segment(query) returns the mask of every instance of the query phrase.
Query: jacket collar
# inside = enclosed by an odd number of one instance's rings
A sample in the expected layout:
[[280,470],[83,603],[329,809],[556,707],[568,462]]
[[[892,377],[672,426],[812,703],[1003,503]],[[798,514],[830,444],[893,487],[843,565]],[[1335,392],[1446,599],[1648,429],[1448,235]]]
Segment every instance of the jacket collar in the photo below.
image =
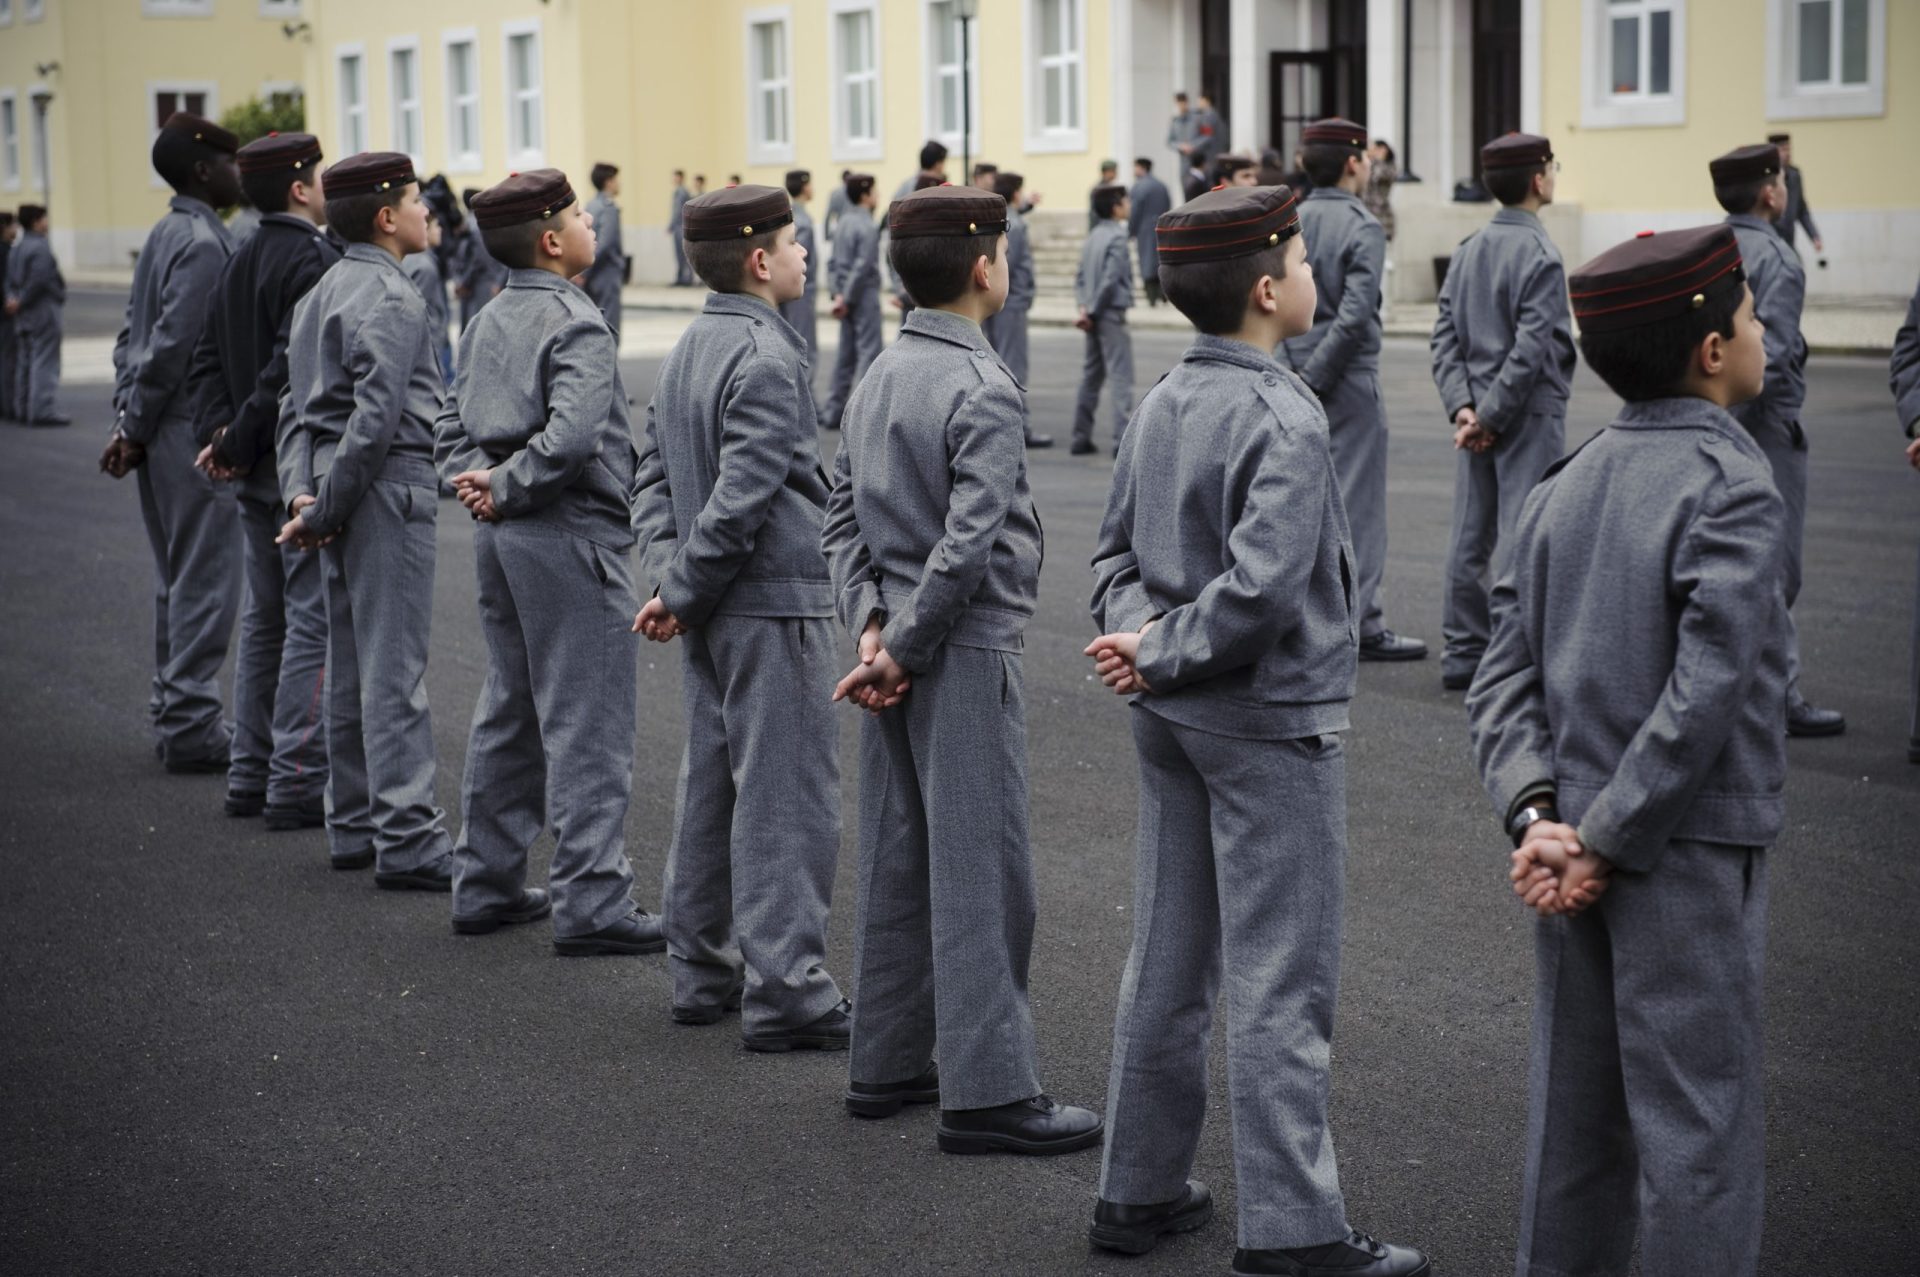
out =
[[1749,432],[1727,411],[1705,399],[1689,396],[1677,396],[1665,398],[1624,403],[1611,428],[1636,430],[1707,429],[1735,440],[1755,456],[1761,455]]
[[987,343],[981,328],[968,319],[950,312],[931,307],[916,307],[905,319],[902,326],[904,331],[944,341],[971,350],[985,349]]
[[189,214],[200,218],[219,230],[223,236],[229,233],[225,224],[211,207],[202,201],[177,194],[169,198],[169,206],[171,210]]
[[347,245],[344,256],[348,259],[384,266],[397,272],[402,270],[400,263],[387,251],[373,244],[364,242],[354,242]]
[[324,229],[294,214],[281,212],[273,212],[262,215],[260,226],[281,226],[297,230],[308,235],[319,236],[324,235]]
[[808,355],[806,344],[772,305],[751,294],[710,292],[703,307],[703,314],[739,316],[770,324],[804,360]]
[[1538,228],[1542,225],[1537,215],[1529,211],[1515,207],[1502,207],[1496,212],[1491,220],[1493,224],[1518,225]]
[[1766,231],[1770,234],[1777,234],[1772,222],[1754,213],[1730,214],[1725,219],[1726,225]]
[[509,268],[505,287],[512,287],[558,291],[574,287],[569,280],[551,272],[531,268],[525,269]]
[[1197,335],[1182,358],[1183,362],[1211,361],[1227,363],[1265,373],[1279,372],[1284,368],[1272,357],[1245,343],[1225,337],[1202,333]]
[[1330,187],[1315,187],[1307,196],[1307,200],[1338,199],[1353,203],[1363,203],[1360,197],[1336,186]]

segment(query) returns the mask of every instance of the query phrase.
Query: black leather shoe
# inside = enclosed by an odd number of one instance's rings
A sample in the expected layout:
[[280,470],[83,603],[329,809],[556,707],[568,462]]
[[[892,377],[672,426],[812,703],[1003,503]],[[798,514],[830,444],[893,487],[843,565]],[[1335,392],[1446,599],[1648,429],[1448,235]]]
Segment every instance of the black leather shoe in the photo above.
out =
[[1044,434],[1030,433],[1025,437],[1025,446],[1029,449],[1045,449],[1053,447],[1055,442],[1053,436]]
[[297,803],[268,803],[265,807],[265,826],[269,831],[282,832],[303,829],[324,827],[326,820],[323,798],[316,797],[305,802]]
[[1076,440],[1070,446],[1069,453],[1074,456],[1095,455],[1098,451],[1098,447],[1090,441],[1084,440]]
[[224,810],[229,817],[248,818],[260,815],[266,805],[266,794],[262,791],[235,791],[229,790],[224,801]]
[[1428,648],[1424,641],[1382,629],[1380,633],[1360,640],[1358,654],[1360,660],[1385,662],[1421,660],[1428,656]]
[[163,763],[165,771],[172,774],[215,774],[227,772],[230,765],[230,758],[225,752],[220,754],[178,758],[166,758]]
[[759,1030],[742,1033],[742,1043],[746,1049],[757,1052],[784,1053],[799,1049],[831,1051],[847,1050],[850,1041],[851,1003],[843,998],[837,1006],[812,1022],[796,1028]]
[[342,854],[329,854],[329,866],[336,871],[354,871],[363,870],[372,866],[375,859],[375,853],[369,848],[364,850]]
[[443,893],[452,891],[452,855],[446,854],[437,861],[411,870],[398,872],[375,872],[375,885],[382,890],[412,890]]
[[552,906],[549,893],[542,889],[523,889],[517,900],[505,906],[470,915],[453,915],[451,925],[456,934],[477,935],[492,933],[504,925],[523,924],[547,917],[551,914]]
[[1788,708],[1787,731],[1791,737],[1824,737],[1841,735],[1845,730],[1846,724],[1844,716],[1841,712],[1829,709],[1819,709],[1803,701]]
[[743,985],[736,985],[728,998],[723,1004],[696,1004],[692,1005],[673,1003],[670,1017],[674,1023],[693,1026],[704,1026],[718,1023],[727,1013],[737,1013],[742,1006]]
[[939,1076],[937,1064],[929,1064],[926,1070],[913,1078],[891,1083],[875,1083],[851,1082],[845,1094],[845,1106],[852,1115],[869,1119],[878,1119],[894,1116],[904,1105],[937,1103],[939,1099]]
[[1443,689],[1451,691],[1464,691],[1470,689],[1476,671],[1469,671],[1463,672],[1443,672],[1441,680]]
[[606,928],[585,935],[570,937],[556,937],[553,942],[554,951],[561,956],[623,955],[659,953],[665,950],[666,946],[661,918],[637,910]]
[[941,1111],[937,1134],[940,1149],[950,1153],[977,1153],[1004,1151],[1035,1155],[1049,1155],[1073,1152],[1099,1143],[1103,1133],[1103,1120],[1088,1109],[1062,1105],[1043,1094],[1025,1100],[990,1108]]
[[1151,1205],[1124,1205],[1101,1199],[1097,1201],[1089,1234],[1091,1243],[1106,1249],[1128,1254],[1144,1254],[1154,1249],[1162,1235],[1195,1231],[1209,1222],[1213,1214],[1213,1202],[1209,1188],[1198,1180],[1188,1180],[1183,1195],[1170,1201]]
[[1367,1234],[1353,1230],[1345,1240],[1310,1248],[1257,1250],[1239,1249],[1235,1254],[1231,1271],[1234,1277],[1429,1277],[1432,1265],[1424,1254],[1410,1248],[1381,1244]]

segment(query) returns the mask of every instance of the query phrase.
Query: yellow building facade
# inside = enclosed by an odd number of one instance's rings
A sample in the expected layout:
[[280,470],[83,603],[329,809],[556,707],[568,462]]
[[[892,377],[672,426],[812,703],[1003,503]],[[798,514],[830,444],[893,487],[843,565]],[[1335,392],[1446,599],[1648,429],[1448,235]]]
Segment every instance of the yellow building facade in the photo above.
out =
[[303,20],[298,0],[0,0],[0,207],[31,203],[49,207],[54,251],[68,268],[126,268],[170,194],[150,167],[149,150],[160,121],[174,109],[194,109],[212,117],[245,99],[299,91],[305,50],[287,31]]

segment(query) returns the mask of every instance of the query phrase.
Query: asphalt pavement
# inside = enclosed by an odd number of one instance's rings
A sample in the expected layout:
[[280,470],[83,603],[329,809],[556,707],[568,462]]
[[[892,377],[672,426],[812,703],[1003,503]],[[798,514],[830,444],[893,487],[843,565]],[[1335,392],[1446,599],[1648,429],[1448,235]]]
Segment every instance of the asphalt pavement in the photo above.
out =
[[[276,834],[221,814],[221,779],[164,775],[147,739],[151,569],[133,487],[94,472],[108,414],[107,387],[81,384],[64,396],[80,423],[63,431],[0,427],[0,864],[0,1266],[15,1274],[1223,1273],[1233,1251],[1235,1192],[1221,1051],[1195,1171],[1219,1196],[1216,1222],[1135,1261],[1089,1249],[1084,1233],[1098,1184],[1098,1153],[1039,1160],[939,1154],[928,1110],[863,1123],[840,1107],[846,1055],[744,1053],[735,1028],[673,1026],[664,958],[556,959],[543,924],[475,938],[450,934],[446,897],[375,892],[368,875],[330,872],[319,832]],[[1915,1195],[1920,768],[1905,762],[1908,647],[1920,526],[1920,478],[1905,467],[1880,361],[1816,359],[1809,376],[1813,500],[1799,622],[1809,695],[1848,714],[1845,737],[1790,743],[1789,826],[1771,855],[1766,1273],[1909,1272],[1920,1241]],[[1349,742],[1351,841],[1332,1121],[1353,1224],[1429,1250],[1445,1277],[1510,1272],[1518,1219],[1531,970],[1530,921],[1504,888],[1505,842],[1470,764],[1464,712],[1432,661],[1362,669]],[[1136,771],[1123,705],[1089,676],[1088,564],[1111,464],[1060,449],[1033,454],[1030,474],[1049,537],[1039,611],[1028,632],[1032,834],[1041,905],[1031,979],[1045,1084],[1058,1099],[1103,1107],[1115,994],[1129,943]],[[1392,425],[1387,623],[1436,644],[1454,461],[1419,342],[1390,342],[1383,371]],[[450,828],[484,653],[473,602],[472,523],[442,503],[429,687]],[[640,729],[628,836],[642,903],[657,909],[682,730],[677,651],[641,645]],[[1080,353],[1077,333],[1036,331],[1034,417],[1064,442]],[[835,972],[851,971],[856,723],[842,728],[847,813],[829,950]],[[1583,368],[1568,432],[1575,442],[1606,422],[1614,401]],[[1143,333],[1136,348],[1142,392],[1179,356],[1178,337]],[[628,363],[629,392],[644,403],[659,364]],[[74,317],[118,321],[110,298]]]

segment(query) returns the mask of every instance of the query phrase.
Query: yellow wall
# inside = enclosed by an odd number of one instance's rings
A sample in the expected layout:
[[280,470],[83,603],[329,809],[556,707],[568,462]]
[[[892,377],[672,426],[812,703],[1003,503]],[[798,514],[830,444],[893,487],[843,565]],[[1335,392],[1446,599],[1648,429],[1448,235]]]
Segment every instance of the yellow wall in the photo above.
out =
[[[0,29],[0,87],[18,90],[23,165],[28,175],[20,191],[0,191],[0,203],[39,202],[38,176],[43,161],[34,151],[28,87],[43,82],[54,94],[49,117],[53,185],[48,198],[56,249],[70,267],[126,266],[153,221],[164,211],[169,192],[157,184],[149,161],[153,124],[148,85],[158,82],[208,83],[214,87],[213,114],[259,94],[265,82],[299,82],[303,63],[300,45],[282,35],[282,17],[261,18],[258,0],[215,0],[211,17],[146,17],[137,0],[46,0],[46,17],[38,23],[24,22],[24,0],[15,0],[13,25]],[[59,62],[59,70],[38,76],[36,64]]]
[[1767,120],[1766,25],[1760,0],[1688,0],[1686,124],[1677,126],[1582,130],[1581,116],[1582,5],[1575,0],[1552,0],[1543,4],[1542,123],[1563,165],[1558,198],[1598,213],[1616,210],[1690,210],[1714,206],[1706,168],[1710,158],[1740,145],[1762,142],[1770,131],[1792,133],[1795,164],[1802,169],[1816,209],[1911,209],[1920,204],[1920,167],[1905,161],[1920,138],[1920,91],[1910,73],[1920,66],[1920,6],[1905,0],[1886,3],[1885,115],[1878,118]]

